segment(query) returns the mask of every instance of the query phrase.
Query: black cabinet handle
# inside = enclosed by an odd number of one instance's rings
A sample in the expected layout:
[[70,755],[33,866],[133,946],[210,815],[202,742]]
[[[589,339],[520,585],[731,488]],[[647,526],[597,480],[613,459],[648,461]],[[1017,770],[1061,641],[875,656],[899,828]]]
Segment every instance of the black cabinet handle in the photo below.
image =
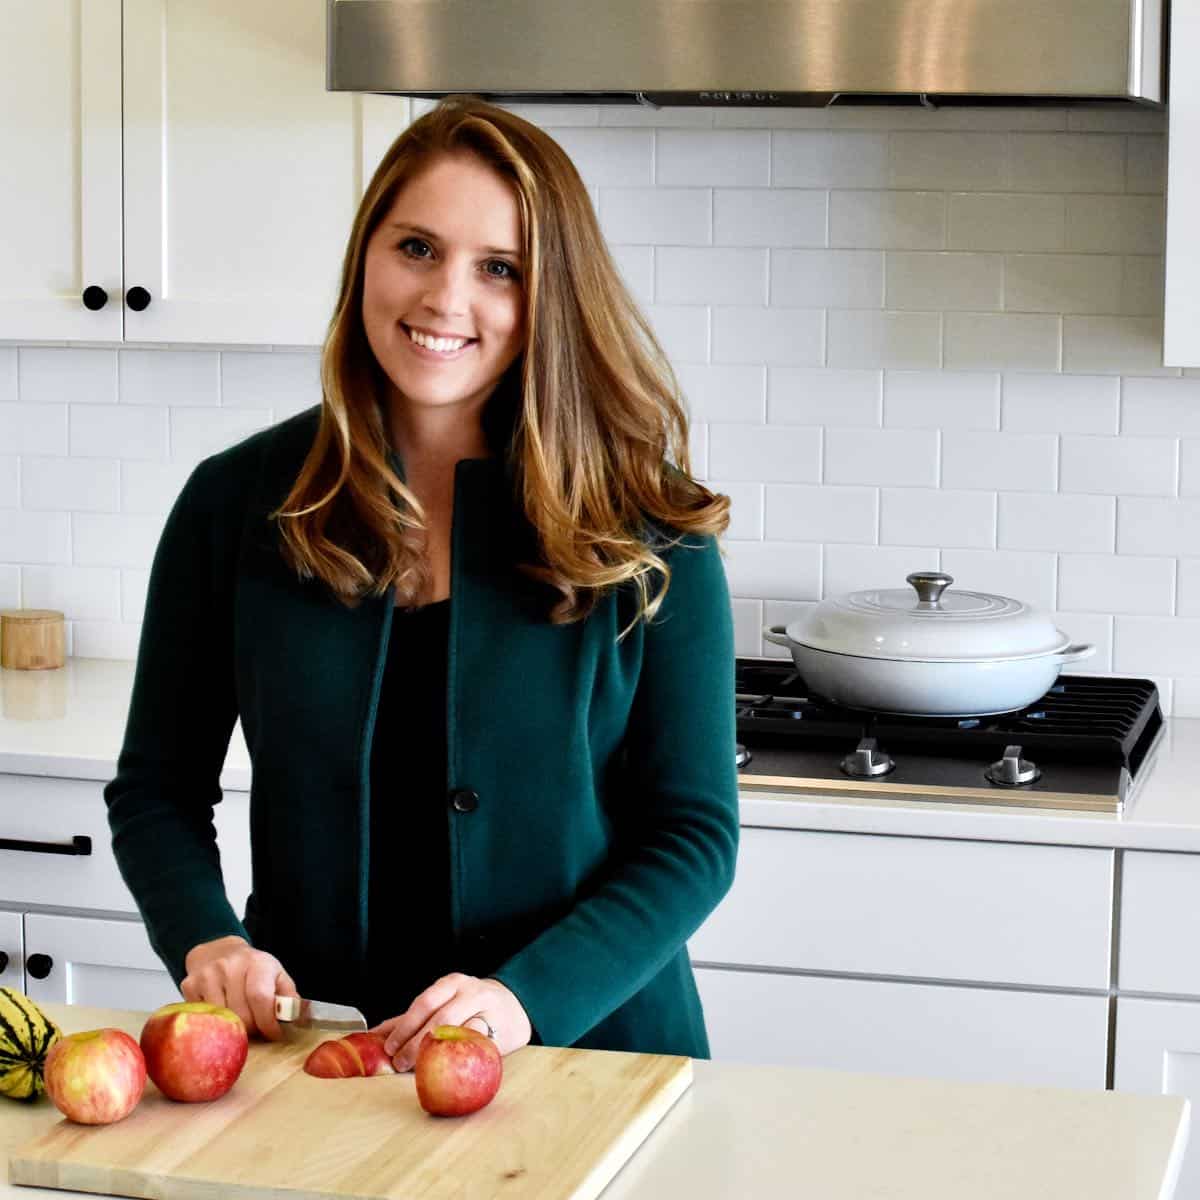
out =
[[85,307],[93,312],[103,308],[108,300],[108,292],[103,288],[96,285],[90,285],[82,292],[82,300]]
[[26,961],[26,969],[29,975],[35,979],[42,980],[48,977],[53,967],[53,959],[47,955],[39,953],[28,957]]
[[6,952],[0,951],[0,975],[7,969],[9,962],[9,956]]
[[129,308],[135,311],[142,311],[151,303],[151,295],[145,287],[135,286],[126,291],[126,302]]
[[87,856],[92,853],[92,842],[90,837],[85,835],[74,835],[69,843],[45,842],[0,838],[0,850],[13,850],[29,852]]

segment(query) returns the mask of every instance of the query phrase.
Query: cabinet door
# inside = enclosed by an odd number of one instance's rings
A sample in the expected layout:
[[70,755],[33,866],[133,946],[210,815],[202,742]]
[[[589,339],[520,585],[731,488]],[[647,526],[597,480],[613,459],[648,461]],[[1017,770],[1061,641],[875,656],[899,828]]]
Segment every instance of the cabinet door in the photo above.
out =
[[[0,209],[5,235],[0,240],[0,337],[7,340],[118,340],[122,337],[121,254],[121,0],[40,0],[36,3],[0,0],[4,34],[0,44],[0,160],[3,164]],[[108,303],[94,311],[84,306],[81,295],[89,285],[105,289]]]
[[[1186,1097],[1194,1106],[1200,1103],[1200,1002],[1121,998],[1117,1002],[1114,1077],[1114,1090]],[[1183,1158],[1176,1195],[1181,1200],[1192,1200],[1200,1196],[1200,1145],[1195,1137]]]
[[[365,171],[373,170],[378,152],[379,120],[364,130],[362,97],[325,91],[325,0],[208,0],[202,4],[169,4],[164,0],[124,0],[125,286],[146,288],[152,299],[142,311],[126,310],[126,338],[133,341],[279,345],[320,345],[333,312],[345,245],[363,187]],[[396,98],[390,105],[396,134],[408,123],[409,102]]]
[[19,991],[25,991],[23,968],[24,957],[22,916],[19,912],[0,911],[0,986],[6,986]]
[[714,1059],[759,1064],[788,1065],[965,1081],[1101,1089],[1105,1088],[1108,997],[931,985],[699,968],[696,972]]
[[[158,957],[151,948],[143,925],[139,921],[27,913],[24,918],[28,994],[32,1000],[118,1009],[151,1010],[182,998]],[[44,954],[50,963],[36,958]]]

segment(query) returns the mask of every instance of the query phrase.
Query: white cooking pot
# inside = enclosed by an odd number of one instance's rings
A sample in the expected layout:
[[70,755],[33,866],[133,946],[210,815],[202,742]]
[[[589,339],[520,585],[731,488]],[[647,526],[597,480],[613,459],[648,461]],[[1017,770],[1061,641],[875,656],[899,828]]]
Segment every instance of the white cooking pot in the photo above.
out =
[[1015,711],[1036,701],[1052,686],[1063,664],[1083,660],[1096,652],[1093,644],[1075,644],[1044,614],[1021,601],[985,593],[947,590],[954,578],[939,572],[916,572],[906,577],[913,589],[871,589],[826,599],[786,626],[766,626],[763,637],[774,644],[787,647],[810,692],[844,705],[867,710],[926,716],[981,716]]

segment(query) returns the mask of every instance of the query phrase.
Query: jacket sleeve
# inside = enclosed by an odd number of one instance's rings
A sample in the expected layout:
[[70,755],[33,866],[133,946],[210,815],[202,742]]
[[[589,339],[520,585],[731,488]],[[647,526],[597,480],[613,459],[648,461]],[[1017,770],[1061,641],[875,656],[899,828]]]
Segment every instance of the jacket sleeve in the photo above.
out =
[[739,834],[735,741],[733,629],[728,588],[716,539],[693,535],[667,554],[672,574],[662,608],[644,633],[642,666],[625,734],[631,768],[624,778],[630,792],[620,798],[621,822],[611,867],[598,887],[492,974],[519,997],[541,1042],[570,1046],[646,985],[680,950],[732,885]]
[[234,677],[231,584],[240,531],[237,497],[224,455],[204,460],[190,476],[167,518],[152,565],[129,712],[116,774],[104,790],[115,858],[147,928],[150,942],[177,984],[185,977],[184,956],[197,943],[231,934],[249,938],[226,898],[213,819],[213,805],[222,798],[218,781],[237,714]]

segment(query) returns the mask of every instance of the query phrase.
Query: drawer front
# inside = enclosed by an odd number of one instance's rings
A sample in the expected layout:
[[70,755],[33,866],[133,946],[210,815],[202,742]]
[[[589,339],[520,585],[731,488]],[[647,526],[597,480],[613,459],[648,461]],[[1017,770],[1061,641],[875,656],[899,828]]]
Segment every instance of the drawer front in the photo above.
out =
[[[71,855],[25,850],[0,849],[0,902],[11,906],[40,905],[136,913],[136,906],[113,857],[101,782],[14,775],[0,775],[0,839],[68,845],[74,835],[90,836],[92,844],[90,855]],[[250,887],[248,795],[230,791],[214,811],[227,893],[236,912],[241,915]]]
[[770,967],[829,972],[1102,989],[1108,987],[1111,936],[1112,850],[799,831],[743,829],[735,882],[729,894],[692,939],[688,948],[697,963]]
[[1120,913],[1119,986],[1122,990],[1171,993],[1200,996],[1200,956],[1196,949],[1200,942],[1200,855],[1164,852],[1126,851],[1123,856]]
[[5,986],[24,992],[24,952],[22,915],[18,912],[0,911],[0,986]]
[[748,972],[698,969],[696,973],[714,1060],[836,1069],[890,1075],[1026,1085],[1104,1089],[1106,1068],[1107,998],[1101,997]]

